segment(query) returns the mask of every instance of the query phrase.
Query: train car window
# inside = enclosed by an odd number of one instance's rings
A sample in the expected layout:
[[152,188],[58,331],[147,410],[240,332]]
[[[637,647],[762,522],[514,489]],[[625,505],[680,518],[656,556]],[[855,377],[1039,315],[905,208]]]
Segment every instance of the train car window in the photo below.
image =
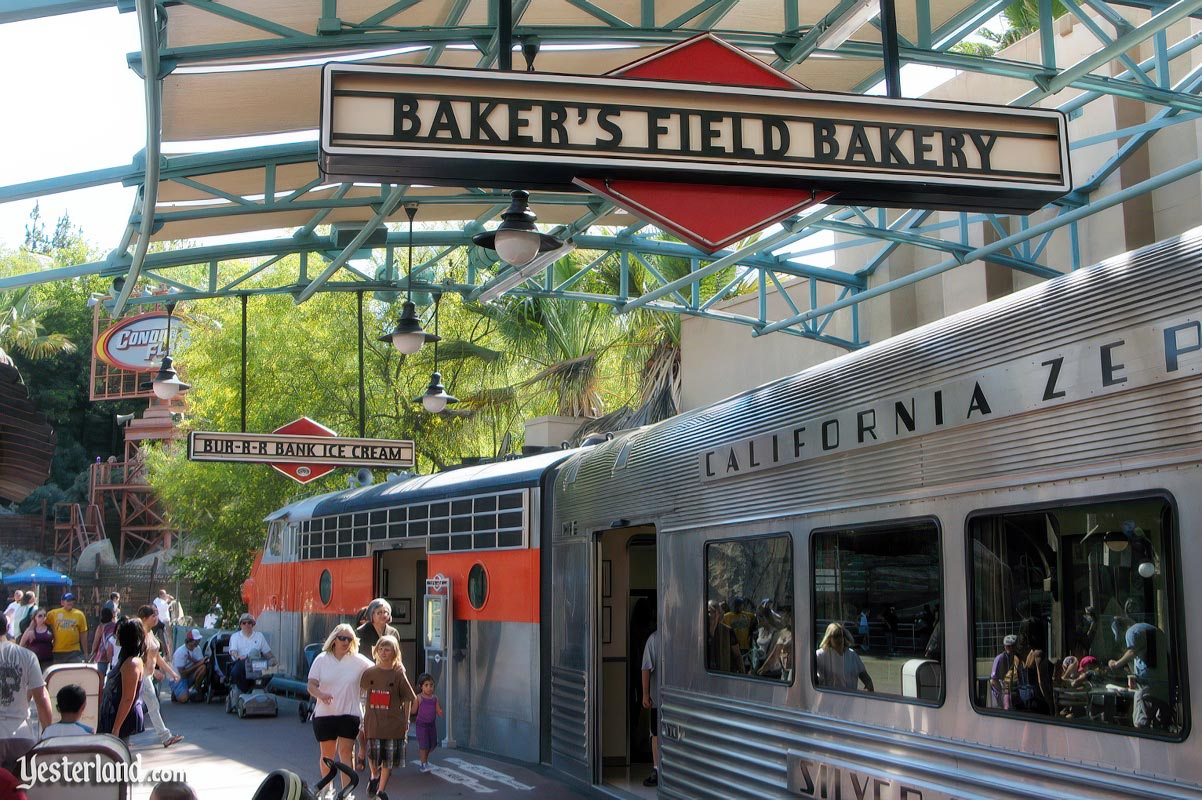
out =
[[791,536],[784,534],[711,542],[704,547],[707,585],[705,615],[706,647],[704,655],[707,669],[715,672],[792,684],[795,660],[794,630],[793,565]]
[[1181,668],[1182,628],[1178,599],[1173,509],[1164,497],[1079,504],[974,517],[969,523],[973,661],[975,668],[973,703],[981,712],[1136,734],[1182,739],[1188,728],[1184,673]]
[[816,532],[811,536],[814,601],[814,684],[821,690],[863,692],[918,702],[943,702],[943,636],[940,534],[934,520],[919,520]]
[[282,555],[281,530],[277,525],[272,525],[268,536],[266,550],[267,554],[275,559],[279,559]]

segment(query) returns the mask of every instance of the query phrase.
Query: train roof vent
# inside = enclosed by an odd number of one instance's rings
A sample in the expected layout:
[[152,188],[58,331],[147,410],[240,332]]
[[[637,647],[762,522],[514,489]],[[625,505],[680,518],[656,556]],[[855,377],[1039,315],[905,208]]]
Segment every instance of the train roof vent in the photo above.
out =
[[625,468],[634,443],[638,438],[638,434],[633,434],[624,441],[614,462],[613,471]]

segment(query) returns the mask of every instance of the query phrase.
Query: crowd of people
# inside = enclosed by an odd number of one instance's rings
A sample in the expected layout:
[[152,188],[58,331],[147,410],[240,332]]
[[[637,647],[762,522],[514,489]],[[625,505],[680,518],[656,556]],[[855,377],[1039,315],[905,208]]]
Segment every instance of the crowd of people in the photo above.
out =
[[763,599],[758,606],[743,597],[734,597],[724,601],[710,600],[707,605],[707,666],[716,671],[739,673],[789,680],[792,674],[793,640],[793,619],[791,608],[777,608],[771,599]]
[[[52,713],[45,677],[47,669],[58,664],[93,664],[99,672],[101,688],[98,731],[126,738],[144,729],[144,720],[149,717],[164,747],[175,745],[184,738],[171,732],[163,720],[155,678],[172,680],[173,699],[186,701],[189,682],[195,682],[205,667],[190,656],[201,636],[198,630],[189,631],[187,643],[178,648],[170,659],[163,655],[164,615],[170,615],[174,598],[162,588],[152,602],[140,607],[132,617],[122,613],[120,592],[113,591],[101,609],[98,624],[92,630],[72,591],[62,593],[59,606],[48,610],[38,604],[34,591],[16,590],[0,621],[0,767],[11,764],[43,737],[95,732],[78,721],[87,695],[84,688],[76,684],[65,685],[56,695],[61,721],[50,725]],[[30,706],[36,709],[38,727],[34,727]]]
[[[388,800],[386,790],[392,771],[406,766],[406,743],[411,723],[415,728],[421,772],[430,771],[429,754],[438,746],[437,719],[445,713],[435,692],[435,679],[428,673],[418,674],[415,689],[402,662],[398,631],[391,626],[391,606],[385,598],[376,598],[360,615],[358,628],[346,623],[337,625],[326,638],[320,654],[314,659],[307,677],[307,690],[314,700],[313,729],[319,750],[319,771],[324,778],[329,769],[324,759],[334,759],[368,774],[368,797]],[[345,787],[350,779],[342,773],[341,781]]]
[[[180,704],[200,699],[199,690],[214,667],[200,645],[204,637],[199,629],[190,629],[174,653],[164,653],[163,610],[174,600],[165,591],[128,617],[122,610],[120,593],[113,592],[93,630],[70,592],[63,593],[61,606],[47,612],[19,591],[0,621],[0,767],[11,767],[43,737],[106,733],[127,740],[153,726],[162,745],[169,748],[184,739],[165,725],[156,678],[169,681],[171,700]],[[416,731],[420,771],[430,771],[429,754],[438,746],[437,719],[444,714],[432,675],[422,673],[412,683],[401,659],[400,633],[391,625],[391,605],[379,597],[360,613],[358,628],[343,622],[331,631],[308,672],[307,688],[314,701],[313,727],[321,759],[332,758],[367,773],[369,797],[387,800],[386,788],[393,771],[406,765],[406,744],[411,724]],[[264,657],[275,660],[265,636],[257,631],[254,615],[243,613],[228,643],[230,696],[254,690],[247,672],[248,659]],[[64,685],[55,696],[60,721],[52,723],[53,711],[43,671],[56,663],[94,663],[102,676],[96,730],[81,722],[88,694],[80,685]],[[318,760],[322,778],[329,770],[324,760]]]
[[[994,658],[988,680],[990,708],[1064,717],[1101,717],[1103,722],[1127,724],[1137,728],[1168,728],[1174,724],[1166,634],[1150,622],[1137,621],[1138,603],[1129,600],[1114,614],[1110,640],[1099,636],[1096,610],[1091,606],[1084,609],[1069,646],[1070,653],[1058,660],[1049,654],[1049,644],[1039,632],[1043,626],[1018,624],[1018,632],[1004,635],[1001,650]],[[1115,657],[1099,657],[1096,653],[1109,653]],[[1125,709],[1119,714],[1120,698]]]

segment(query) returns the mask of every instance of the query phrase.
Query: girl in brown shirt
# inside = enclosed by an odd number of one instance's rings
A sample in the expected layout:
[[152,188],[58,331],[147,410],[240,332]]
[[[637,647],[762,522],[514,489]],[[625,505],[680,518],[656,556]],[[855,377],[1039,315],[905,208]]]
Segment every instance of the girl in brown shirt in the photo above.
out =
[[416,696],[399,656],[399,644],[396,638],[386,634],[376,642],[374,656],[376,665],[365,671],[361,678],[361,687],[365,692],[363,727],[367,741],[367,751],[370,774],[368,797],[388,800],[385,789],[393,768],[405,767],[405,746],[408,729],[410,707]]

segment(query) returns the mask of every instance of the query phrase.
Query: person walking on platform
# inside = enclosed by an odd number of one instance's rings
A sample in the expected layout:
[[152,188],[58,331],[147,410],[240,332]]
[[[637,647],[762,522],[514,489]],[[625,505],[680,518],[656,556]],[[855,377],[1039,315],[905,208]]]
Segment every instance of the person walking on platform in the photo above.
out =
[[144,628],[145,666],[142,682],[142,700],[146,708],[146,712],[153,723],[163,747],[169,747],[183,740],[183,735],[173,735],[163,720],[157,688],[151,677],[158,668],[174,681],[179,681],[179,675],[174,668],[161,654],[161,643],[153,632],[158,622],[158,611],[154,605],[146,605],[139,608],[138,615]]
[[659,652],[658,631],[653,631],[647,640],[644,649],[641,668],[642,692],[642,707],[650,711],[651,746],[653,765],[651,775],[643,781],[644,786],[658,786],[659,778],[660,758],[658,742],[659,718],[659,677],[658,670]]
[[367,693],[362,727],[367,739],[367,751],[371,772],[368,787],[368,797],[388,800],[386,789],[392,770],[405,767],[405,749],[411,708],[416,696],[400,659],[399,643],[395,637],[386,634],[378,640],[375,646],[375,665],[364,672],[360,680],[361,688]]
[[[308,673],[307,689],[316,702],[312,721],[314,734],[319,745],[320,774],[324,777],[328,770],[323,759],[335,759],[347,764],[351,763],[353,744],[359,732],[362,714],[360,680],[364,672],[372,666],[372,662],[358,652],[358,644],[353,627],[343,622],[335,627],[323,645],[323,650],[315,659]],[[350,783],[348,778],[344,773],[341,777],[344,788]]]
[[127,742],[130,736],[144,730],[143,706],[140,698],[145,667],[143,659],[145,655],[145,634],[141,620],[127,620],[119,625],[117,630],[118,654],[110,671],[102,693],[99,711],[98,731],[116,736]]
[[62,595],[62,606],[51,611],[47,616],[47,622],[54,634],[53,660],[55,664],[68,663],[83,663],[85,659],[83,649],[83,638],[88,629],[86,618],[82,611],[75,607],[76,599],[74,593],[68,592]]
[[[399,641],[399,632],[389,624],[391,620],[391,606],[386,598],[375,598],[367,607],[366,621],[356,628],[355,633],[358,640],[358,651],[369,659],[374,659],[374,649],[378,641],[385,636],[391,636]],[[361,730],[357,740],[358,756],[355,763],[356,771],[363,771],[366,767],[365,761],[366,743],[365,733]]]

